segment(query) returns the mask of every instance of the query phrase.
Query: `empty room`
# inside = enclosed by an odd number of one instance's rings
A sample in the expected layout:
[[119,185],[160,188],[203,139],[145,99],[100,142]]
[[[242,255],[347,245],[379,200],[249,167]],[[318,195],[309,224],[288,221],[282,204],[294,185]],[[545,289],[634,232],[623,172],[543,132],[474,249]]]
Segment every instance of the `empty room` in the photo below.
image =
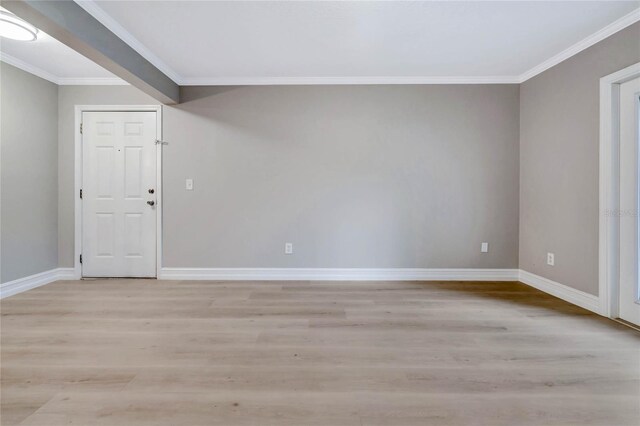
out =
[[154,426],[261,425],[387,426],[472,425],[498,426],[640,426],[640,1],[211,1],[1,0],[0,11],[0,425]]

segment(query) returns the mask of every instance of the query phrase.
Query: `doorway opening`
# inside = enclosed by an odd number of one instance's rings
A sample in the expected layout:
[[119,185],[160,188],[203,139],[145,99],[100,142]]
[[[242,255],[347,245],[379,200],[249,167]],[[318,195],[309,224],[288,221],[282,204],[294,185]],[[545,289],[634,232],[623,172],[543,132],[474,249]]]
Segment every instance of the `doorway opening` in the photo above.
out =
[[601,314],[616,319],[620,319],[640,327],[640,249],[640,225],[639,218],[640,194],[639,145],[640,123],[640,62],[601,79],[600,84],[601,117],[600,126],[600,258],[599,294]]

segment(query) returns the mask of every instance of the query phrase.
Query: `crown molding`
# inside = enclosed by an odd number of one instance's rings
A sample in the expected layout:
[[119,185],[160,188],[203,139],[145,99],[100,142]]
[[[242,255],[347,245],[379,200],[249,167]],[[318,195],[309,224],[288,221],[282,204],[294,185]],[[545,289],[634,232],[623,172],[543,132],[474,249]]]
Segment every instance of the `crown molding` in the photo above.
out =
[[57,85],[109,85],[126,86],[131,85],[125,81],[121,79],[116,77],[110,78],[93,78],[90,77],[86,78],[59,78]]
[[43,70],[7,54],[3,52],[0,52],[0,61],[8,64],[41,78],[58,85],[58,77]]
[[66,78],[58,77],[48,72],[14,57],[0,51],[0,61],[6,63],[22,70],[36,76],[58,85],[130,85],[122,79],[116,77],[98,78]]
[[418,76],[414,77],[404,76],[392,77],[388,76],[372,77],[362,77],[354,76],[352,77],[231,77],[209,78],[189,78],[182,81],[182,86],[224,86],[247,85],[422,85],[429,84],[433,85],[456,84],[519,84],[518,76]]
[[518,77],[518,83],[522,83],[575,55],[612,35],[637,22],[640,21],[640,8],[638,8],[575,44],[525,72]]
[[75,0],[76,3],[118,37],[177,84],[183,85],[181,76],[172,69],[156,55],[152,52],[105,11],[93,0]]

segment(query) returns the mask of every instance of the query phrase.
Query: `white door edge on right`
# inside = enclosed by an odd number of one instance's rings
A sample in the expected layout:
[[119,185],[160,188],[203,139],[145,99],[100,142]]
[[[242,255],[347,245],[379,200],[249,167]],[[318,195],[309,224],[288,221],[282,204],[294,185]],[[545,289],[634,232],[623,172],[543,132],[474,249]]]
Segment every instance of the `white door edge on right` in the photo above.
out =
[[619,317],[628,322],[640,326],[640,299],[639,252],[640,237],[639,214],[640,190],[639,149],[640,121],[640,77],[620,85],[620,204],[619,221],[620,225],[619,252],[620,265],[619,298]]

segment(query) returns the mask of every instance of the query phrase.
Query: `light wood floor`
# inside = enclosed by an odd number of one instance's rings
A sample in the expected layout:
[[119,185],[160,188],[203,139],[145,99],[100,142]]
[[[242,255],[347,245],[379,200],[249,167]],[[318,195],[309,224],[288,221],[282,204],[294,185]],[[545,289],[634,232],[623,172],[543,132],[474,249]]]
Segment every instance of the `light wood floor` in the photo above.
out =
[[100,280],[77,282],[57,282],[1,301],[1,425],[332,425],[608,425],[640,425],[640,333],[517,283],[363,282],[186,282],[143,280]]

